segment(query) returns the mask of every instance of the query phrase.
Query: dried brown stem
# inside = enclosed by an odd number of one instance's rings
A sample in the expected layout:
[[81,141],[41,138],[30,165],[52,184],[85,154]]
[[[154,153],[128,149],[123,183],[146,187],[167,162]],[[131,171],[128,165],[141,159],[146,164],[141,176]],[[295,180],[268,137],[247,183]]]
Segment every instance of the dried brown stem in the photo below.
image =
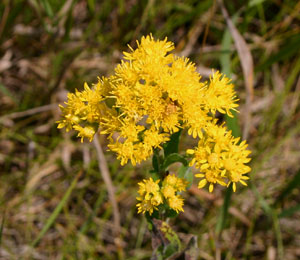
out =
[[121,229],[120,220],[120,215],[117,202],[115,196],[115,191],[110,175],[107,163],[101,146],[99,142],[98,134],[96,134],[93,139],[93,143],[96,149],[98,162],[99,169],[103,178],[105,184],[107,188],[108,192],[109,199],[111,202],[113,210],[113,214],[115,230],[116,237],[119,233]]
[[251,102],[253,99],[253,82],[254,78],[253,59],[250,51],[248,46],[246,42],[237,29],[231,19],[224,5],[222,0],[217,0],[221,8],[222,13],[225,19],[235,44],[240,60],[244,77],[246,88],[246,92],[245,117],[245,123],[243,131],[243,138],[245,139],[248,137],[251,124]]

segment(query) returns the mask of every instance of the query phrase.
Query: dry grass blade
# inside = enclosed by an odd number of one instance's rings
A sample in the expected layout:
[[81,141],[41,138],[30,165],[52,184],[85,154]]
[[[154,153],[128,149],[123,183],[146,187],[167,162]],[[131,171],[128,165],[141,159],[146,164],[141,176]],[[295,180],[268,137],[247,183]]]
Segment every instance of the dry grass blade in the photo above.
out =
[[245,140],[248,136],[251,124],[251,102],[253,98],[253,82],[254,78],[253,59],[250,51],[248,46],[244,39],[239,32],[232,21],[224,5],[222,0],[217,0],[221,8],[222,13],[225,19],[228,26],[230,32],[234,40],[235,45],[241,62],[246,88],[247,93],[246,98],[246,102],[245,125],[243,131],[243,137]]
[[119,233],[121,229],[120,220],[120,215],[117,202],[115,196],[115,191],[110,175],[107,163],[101,146],[99,142],[98,136],[97,133],[94,137],[93,142],[97,152],[98,165],[104,181],[108,191],[109,198],[112,204],[115,229],[115,235],[117,236]]
[[33,175],[27,183],[25,189],[26,190],[31,190],[36,187],[40,180],[46,176],[51,174],[58,170],[59,169],[57,165],[53,164],[47,165],[47,166],[41,169],[35,174]]
[[58,105],[59,104],[56,103],[52,104],[46,105],[38,107],[37,107],[30,109],[29,109],[25,111],[17,112],[2,116],[1,118],[0,116],[0,120],[3,119],[14,119],[22,117],[29,116],[39,113],[45,112],[50,110],[57,109]]

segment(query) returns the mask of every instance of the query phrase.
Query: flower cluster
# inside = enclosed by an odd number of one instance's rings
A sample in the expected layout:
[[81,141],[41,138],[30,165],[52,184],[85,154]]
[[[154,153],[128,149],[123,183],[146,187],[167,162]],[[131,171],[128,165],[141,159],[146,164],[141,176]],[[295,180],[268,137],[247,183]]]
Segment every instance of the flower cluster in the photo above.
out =
[[[191,165],[195,165],[200,172],[197,176],[203,178],[199,184],[200,189],[210,182],[209,188],[211,192],[215,183],[228,186],[231,182],[235,191],[237,182],[245,184],[244,180],[249,178],[243,175],[251,170],[245,164],[249,162],[247,146],[244,142],[239,143],[239,139],[234,138],[226,128],[217,124],[216,113],[226,114],[232,118],[231,110],[236,110],[238,101],[232,84],[227,77],[218,72],[213,73],[209,80],[205,82],[200,81],[201,77],[197,71],[195,65],[186,58],[175,56],[172,52],[174,44],[166,40],[155,40],[150,34],[137,43],[137,48],[124,53],[124,58],[116,68],[113,75],[107,78],[103,77],[91,89],[86,83],[83,91],[68,95],[66,106],[61,106],[62,118],[59,122],[58,128],[65,127],[67,131],[75,129],[83,142],[84,137],[91,141],[98,130],[103,134],[107,134],[109,142],[108,148],[116,153],[123,166],[130,160],[133,165],[149,158],[153,153],[154,149],[161,149],[163,144],[170,140],[171,135],[185,128],[193,138],[199,138],[198,146],[194,150],[190,149],[186,152],[192,157]],[[181,210],[181,200],[172,193],[175,188],[171,185],[163,184],[162,193],[168,204],[175,203],[174,209]],[[152,185],[151,198],[144,199],[148,204],[143,203],[140,207],[140,211],[157,207],[160,203],[159,197],[155,197],[155,184],[149,180]]]
[[150,216],[154,210],[157,210],[159,205],[163,204],[167,205],[178,213],[179,211],[183,211],[183,199],[178,193],[186,189],[187,183],[184,179],[179,178],[174,175],[170,174],[171,175],[166,176],[163,181],[161,187],[159,184],[160,180],[155,181],[151,178],[142,180],[143,182],[138,183],[139,187],[139,191],[138,192],[140,196],[136,200],[140,201],[137,205],[138,209],[138,213],[142,213],[149,212]]
[[188,149],[186,153],[194,155],[192,161],[191,159],[190,166],[195,165],[199,169],[201,173],[194,175],[197,177],[203,178],[198,185],[199,188],[203,188],[209,182],[209,191],[213,192],[214,184],[217,183],[223,186],[228,186],[233,182],[233,190],[236,191],[236,183],[239,182],[246,186],[245,180],[249,179],[249,177],[243,175],[250,171],[250,166],[244,165],[250,161],[248,157],[250,151],[246,149],[247,145],[245,141],[239,143],[240,138],[234,138],[229,130],[228,132],[224,126],[212,125],[206,133],[206,138],[202,138],[195,149]]

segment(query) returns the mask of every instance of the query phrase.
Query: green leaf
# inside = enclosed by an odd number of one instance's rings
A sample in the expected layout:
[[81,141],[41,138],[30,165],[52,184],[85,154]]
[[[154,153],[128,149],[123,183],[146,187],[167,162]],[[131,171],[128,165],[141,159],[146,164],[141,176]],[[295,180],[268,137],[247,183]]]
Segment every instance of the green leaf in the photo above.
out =
[[179,140],[180,140],[181,129],[177,132],[172,134],[169,141],[165,144],[163,145],[164,151],[164,156],[166,157],[170,154],[174,153],[178,153]]
[[256,5],[263,4],[261,3],[265,2],[265,0],[251,0],[250,2],[249,0],[248,6],[251,7],[255,6]]
[[148,230],[151,231],[153,230],[153,222],[151,217],[149,213],[147,211],[145,214],[145,217],[147,221]]
[[275,203],[276,204],[283,200],[286,197],[292,192],[295,188],[300,187],[300,170],[298,170],[298,171],[291,181],[290,181],[281,193],[277,199]]
[[159,166],[159,157],[158,155],[154,153],[152,159],[152,166],[155,172],[159,172],[160,168],[159,170],[160,167]]
[[299,46],[300,44],[300,35],[296,34],[288,38],[286,38],[286,40],[279,49],[278,53],[273,53],[268,59],[261,64],[256,67],[256,71],[261,71],[271,66],[271,65],[280,61],[288,59],[294,56],[299,52],[299,48],[295,48],[295,46]]
[[291,207],[282,211],[278,216],[279,218],[288,217],[292,216],[292,215],[298,211],[300,211],[300,204],[297,205],[292,207]]
[[179,169],[178,176],[180,178],[184,178],[188,183],[187,188],[188,190],[191,186],[193,182],[194,174],[192,172],[190,167],[188,166],[184,166],[184,165]]
[[173,153],[171,154],[170,154],[166,157],[164,162],[163,165],[162,169],[165,170],[167,167],[176,162],[180,162],[184,165],[186,166],[188,165],[188,161],[184,158],[185,157],[177,153]]
[[0,82],[0,92],[2,92],[2,94],[3,94],[10,97],[15,103],[17,103],[17,99],[16,98],[11,91]]
[[89,8],[92,14],[93,13],[95,12],[95,1],[93,0],[89,0],[87,1],[88,5]]
[[48,219],[46,223],[40,232],[37,237],[31,244],[32,247],[35,247],[48,230],[53,224],[61,211],[67,202],[74,188],[75,188],[79,178],[81,176],[82,172],[79,172],[76,176],[72,182],[70,186],[64,195],[62,199],[57,206],[51,215]]
[[238,123],[238,119],[237,115],[238,113],[234,111],[231,111],[234,117],[232,118],[227,115],[225,116],[226,122],[227,127],[232,131],[232,135],[235,137],[240,137],[241,135],[241,130]]
[[49,0],[41,0],[41,3],[45,10],[47,15],[51,18],[53,17],[53,11],[51,6],[49,2],[47,1]]
[[232,182],[229,187],[227,189],[225,195],[224,201],[220,212],[216,226],[216,231],[219,235],[224,228],[226,223],[226,220],[228,215],[228,211],[230,204],[232,192]]
[[173,255],[179,251],[179,247],[178,244],[173,243],[169,243],[171,244],[166,245],[163,250],[163,255],[164,259],[165,259]]

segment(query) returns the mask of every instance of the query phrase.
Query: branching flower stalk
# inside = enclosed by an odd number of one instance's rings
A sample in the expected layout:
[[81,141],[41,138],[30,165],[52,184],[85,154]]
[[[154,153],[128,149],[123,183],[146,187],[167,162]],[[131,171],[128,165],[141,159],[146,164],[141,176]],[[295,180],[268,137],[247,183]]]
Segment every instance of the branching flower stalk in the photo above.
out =
[[[152,176],[139,183],[137,208],[139,213],[146,213],[147,219],[176,215],[183,210],[184,201],[180,193],[186,190],[191,184],[193,175],[188,166],[194,166],[199,172],[194,176],[199,178],[198,187],[203,188],[208,185],[208,190],[212,192],[216,184],[229,187],[230,183],[235,192],[238,183],[247,186],[245,181],[250,178],[245,175],[250,172],[250,167],[246,165],[250,160],[246,142],[232,136],[225,126],[216,119],[217,112],[233,117],[231,111],[238,107],[236,94],[232,83],[226,76],[215,71],[208,81],[203,82],[194,64],[184,57],[179,57],[173,54],[174,44],[166,40],[155,40],[150,34],[138,42],[135,50],[130,47],[130,52],[124,52],[124,57],[120,64],[116,66],[114,74],[109,77],[98,78],[98,82],[90,88],[85,82],[83,91],[68,94],[68,99],[64,106],[60,106],[62,111],[62,118],[58,123],[58,128],[65,128],[68,132],[72,129],[76,130],[82,142],[86,137],[91,142],[100,128],[100,134],[106,134],[109,142],[108,146],[109,150],[114,151],[123,166],[130,160],[133,165],[140,163],[152,156],[153,165]],[[198,139],[198,146],[189,149],[182,155],[178,153],[178,145],[180,134],[184,128],[194,138]],[[167,172],[168,167],[175,162],[181,162],[183,165],[177,174]]]

